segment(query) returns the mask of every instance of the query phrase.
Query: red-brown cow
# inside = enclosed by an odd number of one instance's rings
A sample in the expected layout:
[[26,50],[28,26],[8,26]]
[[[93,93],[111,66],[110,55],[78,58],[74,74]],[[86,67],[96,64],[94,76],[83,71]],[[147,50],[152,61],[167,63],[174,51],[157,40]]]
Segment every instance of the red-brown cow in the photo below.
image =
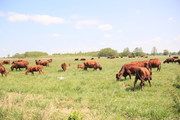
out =
[[23,62],[14,62],[11,67],[12,72],[14,69],[14,67],[17,71],[19,69],[20,71],[22,67],[23,68],[27,69],[28,66],[27,63],[22,61]]
[[174,63],[174,60],[176,59],[172,58],[168,58],[162,63]]
[[68,65],[66,63],[62,63],[61,66],[62,70],[65,71],[67,70]]
[[150,69],[155,68],[157,68],[157,71],[160,71],[161,67],[161,61],[157,58],[153,59],[150,59],[148,64],[149,64]]
[[10,64],[10,60],[4,60],[3,59],[2,64]]
[[0,72],[3,77],[3,75],[7,76],[8,73],[5,67],[1,65],[0,66]]
[[84,69],[84,64],[78,64],[77,67],[78,68]]
[[136,67],[135,70],[135,78],[133,90],[135,89],[135,86],[138,80],[142,81],[140,83],[141,89],[141,91],[144,85],[144,81],[148,81],[150,86],[151,86],[151,84],[150,80],[152,80],[152,75],[151,77],[152,74],[151,73],[147,68],[143,67]]
[[18,62],[23,62],[27,65],[29,65],[29,62],[26,60],[16,60],[11,63],[14,64]]
[[49,66],[49,61],[36,60],[35,59],[36,65]]
[[125,80],[128,75],[131,80],[131,75],[135,75],[135,69],[133,68],[138,67],[147,67],[145,68],[149,69],[149,66],[148,61],[140,61],[136,62],[132,62],[128,64],[124,64],[121,69],[116,75],[116,79],[118,80],[121,79],[122,76],[125,77]]
[[177,63],[175,62],[179,63],[180,66],[180,59],[177,59],[173,62]]
[[94,68],[94,70],[98,70],[96,69],[102,70],[102,66],[97,62],[94,60],[88,60],[84,62],[84,70],[87,70],[87,68]]
[[52,63],[52,59],[50,59],[46,60],[50,63]]
[[43,67],[42,65],[36,65],[34,66],[28,67],[28,68],[25,73],[27,75],[29,72],[33,74],[34,76],[34,72],[38,72],[40,73],[38,74],[43,73],[43,69],[42,71]]

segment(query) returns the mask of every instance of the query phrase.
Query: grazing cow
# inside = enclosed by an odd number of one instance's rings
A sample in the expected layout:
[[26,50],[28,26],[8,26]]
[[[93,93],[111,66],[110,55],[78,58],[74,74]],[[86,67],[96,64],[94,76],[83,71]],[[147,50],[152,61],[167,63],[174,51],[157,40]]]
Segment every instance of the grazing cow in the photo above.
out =
[[61,66],[62,70],[65,71],[66,71],[68,66],[70,66],[70,63],[69,65],[65,63],[62,63]]
[[176,56],[173,56],[174,59],[178,59],[180,57]]
[[172,58],[168,58],[162,63],[174,63],[174,60],[176,59]]
[[4,60],[3,59],[2,64],[10,64],[10,60]]
[[52,63],[52,59],[50,59],[46,60],[50,63]]
[[84,58],[79,59],[82,61],[83,61],[87,60]]
[[78,64],[77,67],[78,68],[84,69],[84,64]]
[[80,59],[76,58],[75,57],[74,61],[78,61]]
[[157,71],[160,71],[161,67],[161,61],[157,58],[153,59],[150,59],[148,64],[149,64],[150,69],[155,68],[157,68]]
[[22,61],[23,62],[16,62],[12,64],[11,69],[13,71],[15,67],[16,71],[17,69],[21,70],[21,68],[23,68],[27,69],[27,65],[28,67],[27,63]]
[[88,60],[84,62],[84,70],[87,70],[87,68],[94,68],[94,70],[98,70],[96,69],[102,70],[102,66],[97,62],[94,60]]
[[133,90],[135,89],[135,86],[138,80],[142,81],[140,83],[141,89],[141,91],[144,85],[144,81],[148,81],[150,86],[151,86],[151,84],[150,80],[152,80],[152,74],[147,68],[143,67],[136,67],[135,70],[135,78]]
[[0,72],[3,77],[3,75],[7,76],[8,73],[4,66],[0,65]]
[[177,63],[175,62],[179,63],[180,66],[180,59],[177,59],[173,62]]
[[122,76],[125,77],[125,80],[128,75],[131,80],[131,75],[135,75],[135,67],[147,67],[145,68],[149,69],[149,66],[148,61],[139,61],[137,62],[132,62],[128,64],[124,64],[120,70],[116,75],[116,79],[118,80],[121,79]]
[[91,60],[94,60],[94,58],[91,58]]
[[36,65],[49,66],[49,61],[36,60],[35,59]]
[[29,62],[26,60],[15,60],[17,61],[13,61],[12,64],[15,64],[19,62],[23,62],[24,64],[29,65]]
[[27,75],[29,72],[33,74],[34,76],[34,72],[38,72],[40,73],[38,74],[43,73],[43,69],[42,71],[43,67],[42,65],[36,65],[34,66],[28,67],[28,68],[25,73]]

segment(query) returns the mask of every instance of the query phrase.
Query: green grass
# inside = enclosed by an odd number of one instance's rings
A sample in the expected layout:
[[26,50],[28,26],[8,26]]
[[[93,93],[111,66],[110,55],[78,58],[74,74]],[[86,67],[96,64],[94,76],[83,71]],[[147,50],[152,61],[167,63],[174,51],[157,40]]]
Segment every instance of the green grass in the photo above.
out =
[[[135,91],[131,90],[134,82],[134,78],[116,82],[115,75],[123,64],[133,61],[146,60],[142,58],[128,59],[130,58],[105,59],[107,58],[95,59],[103,65],[103,71],[94,71],[90,69],[87,71],[77,69],[77,64],[83,62],[79,61],[74,61],[74,58],[79,58],[76,56],[66,56],[64,57],[54,57],[50,67],[44,67],[45,75],[36,73],[34,76],[30,74],[26,76],[24,70],[10,72],[7,77],[0,77],[0,119],[17,120],[21,119],[30,120],[39,120],[43,119],[52,120],[67,119],[73,116],[80,116],[79,119],[92,120],[125,120],[129,119],[148,120],[174,119],[175,120],[180,118],[180,93],[179,89],[180,71],[180,65],[176,64],[162,64],[162,68],[160,72],[158,72],[153,68],[153,74],[152,87],[149,87],[147,82],[142,92],[140,89],[138,80]],[[58,71],[62,62],[70,63],[71,65],[66,72],[58,72]],[[34,59],[29,59],[31,65],[34,65]],[[161,61],[165,59],[165,57],[160,57]],[[9,65],[4,66],[9,69]]]

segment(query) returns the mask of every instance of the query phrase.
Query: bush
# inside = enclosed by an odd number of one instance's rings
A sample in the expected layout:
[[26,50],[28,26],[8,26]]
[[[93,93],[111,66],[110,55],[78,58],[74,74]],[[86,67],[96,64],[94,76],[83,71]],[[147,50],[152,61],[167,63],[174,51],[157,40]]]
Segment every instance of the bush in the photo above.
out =
[[117,51],[110,48],[103,48],[105,49],[101,49],[98,54],[98,57],[112,57],[119,56]]
[[22,54],[17,53],[11,57],[15,58],[20,58],[33,57],[38,57],[45,56],[49,55],[45,52],[33,51],[31,52],[26,52]]

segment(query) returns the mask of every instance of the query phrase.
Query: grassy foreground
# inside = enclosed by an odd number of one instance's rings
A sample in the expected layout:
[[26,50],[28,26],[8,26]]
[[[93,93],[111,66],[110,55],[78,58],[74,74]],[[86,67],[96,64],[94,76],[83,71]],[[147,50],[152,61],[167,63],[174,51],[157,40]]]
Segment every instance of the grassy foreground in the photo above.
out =
[[[129,119],[138,120],[156,120],[165,119],[169,120],[171,119],[178,120],[180,117],[180,65],[176,64],[162,64],[162,68],[160,72],[156,72],[153,68],[153,74],[152,87],[149,87],[147,81],[143,91],[140,90],[139,83],[138,80],[137,86],[134,92],[131,90],[134,80],[134,78],[116,82],[115,75],[123,64],[131,61],[146,60],[142,58],[128,59],[130,58],[105,59],[107,58],[96,59],[103,65],[103,71],[95,71],[91,70],[85,71],[77,69],[77,64],[83,62],[79,61],[74,61],[74,56],[67,56],[63,57],[54,57],[50,67],[44,68],[45,74],[40,76],[37,72],[34,76],[30,74],[25,76],[24,71],[11,71],[7,77],[0,77],[0,119],[14,120],[18,120],[22,119],[27,120],[57,120],[61,119],[66,120],[70,115],[85,120],[125,120]],[[59,65],[64,62],[72,64],[66,72],[58,72]],[[31,65],[34,65],[34,59],[29,59]],[[161,61],[165,59],[165,57],[160,57]],[[4,66],[9,69],[9,65]]]

